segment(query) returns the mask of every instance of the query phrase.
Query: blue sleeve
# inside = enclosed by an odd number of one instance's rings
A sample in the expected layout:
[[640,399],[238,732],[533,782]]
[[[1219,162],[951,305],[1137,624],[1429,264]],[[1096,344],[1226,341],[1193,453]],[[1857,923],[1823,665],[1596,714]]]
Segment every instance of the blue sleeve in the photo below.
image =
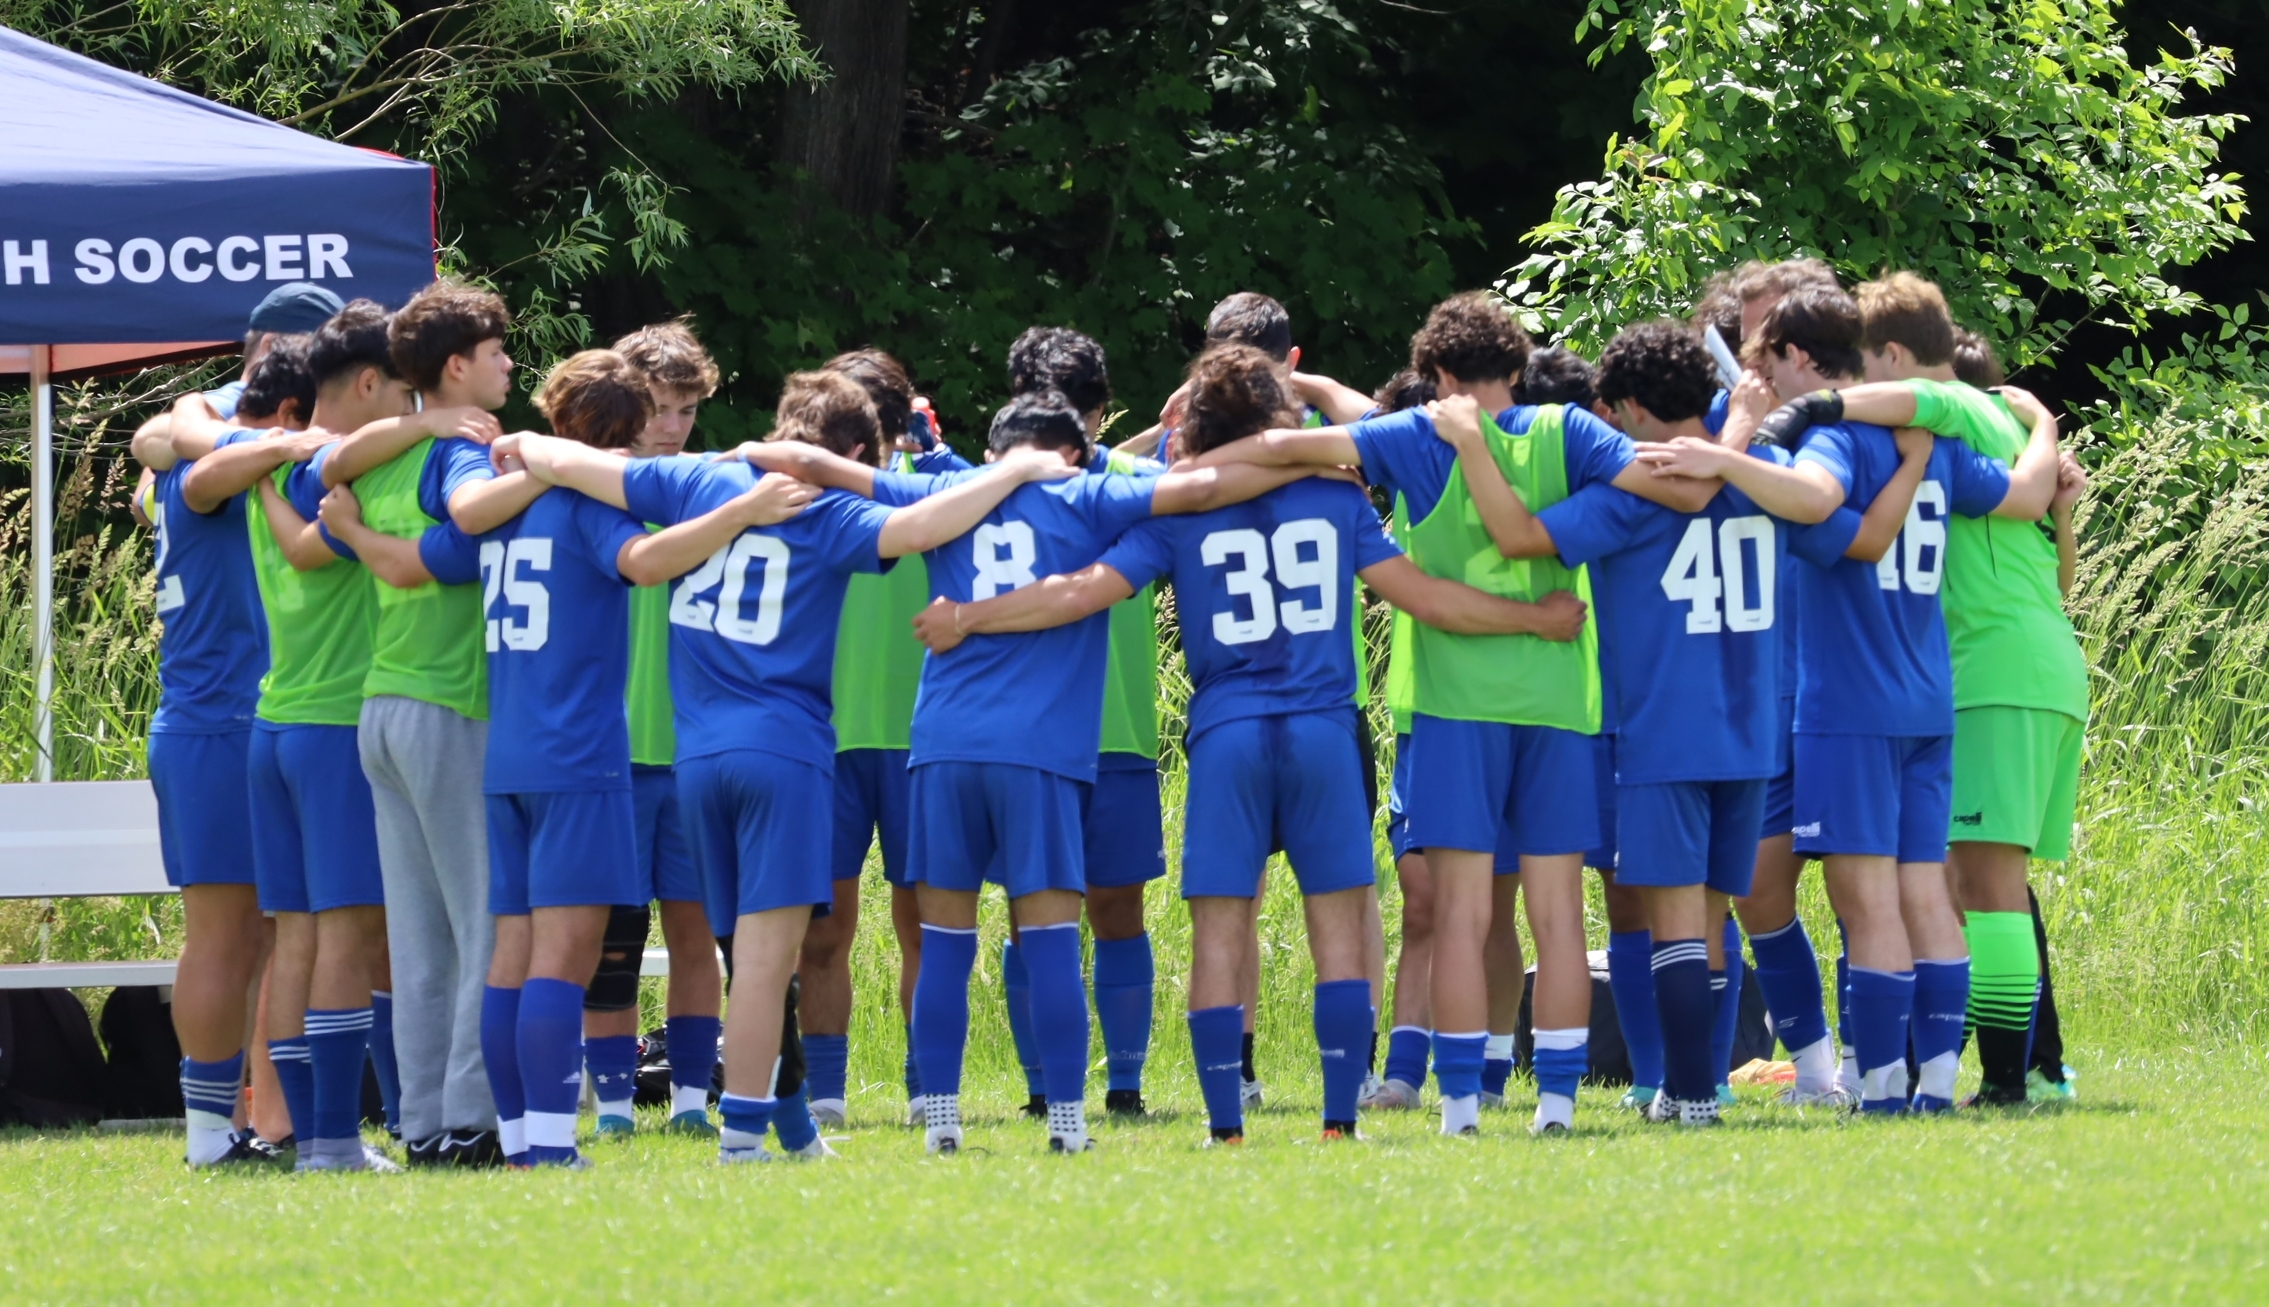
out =
[[215,440],[215,450],[262,438],[263,431],[242,428],[237,428],[226,432]]
[[1548,533],[1563,564],[1572,569],[1625,549],[1652,510],[1668,512],[1605,483],[1594,483],[1535,514]]
[[1837,509],[1821,523],[1805,526],[1790,526],[1788,533],[1788,546],[1791,554],[1823,569],[1832,568],[1842,560],[1861,529],[1863,514],[1847,506]]
[[1113,475],[1087,475],[1081,502],[1091,525],[1103,539],[1115,539],[1134,525],[1151,517],[1157,477]]
[[233,420],[239,408],[247,383],[240,379],[206,392],[202,396],[217,416],[224,420]]
[[930,496],[959,483],[962,478],[950,476],[943,471],[931,472],[897,472],[884,470],[874,473],[872,501],[890,507],[900,507],[916,503]]
[[1343,486],[1349,493],[1343,497],[1346,503],[1345,523],[1353,543],[1352,570],[1358,573],[1374,565],[1403,555],[1404,551],[1394,539],[1367,496],[1353,486]]
[[313,460],[289,466],[282,489],[286,500],[305,521],[317,524],[320,538],[341,558],[358,559],[353,550],[321,526],[319,515],[320,504],[327,491],[321,479],[320,469],[331,453],[340,447],[337,441],[320,448]]
[[1949,460],[1949,508],[1952,513],[1972,518],[1989,516],[2008,495],[2010,471],[2000,460],[1980,454],[1961,441],[1941,437],[1936,439],[1937,453]]
[[1152,518],[1138,523],[1126,532],[1105,552],[1100,562],[1116,571],[1137,591],[1171,572],[1174,559],[1174,522],[1166,518]]
[[458,437],[435,439],[421,474],[419,494],[421,510],[438,521],[448,517],[448,503],[458,489],[469,483],[493,479],[495,474],[486,446]]
[[614,576],[628,584],[627,579],[619,576],[617,560],[624,545],[632,539],[642,538],[647,534],[642,523],[613,506],[578,494],[574,517],[576,527],[599,570]]
[[895,559],[883,559],[879,553],[879,535],[894,509],[848,492],[830,491],[805,510],[806,515],[817,512],[823,516],[818,523],[821,549],[831,568],[839,572],[883,573],[889,570]]
[[941,441],[934,449],[912,456],[910,461],[913,473],[935,475],[973,470],[974,466]]
[[1721,434],[1729,412],[1730,392],[1722,388],[1715,392],[1703,419],[1705,428],[1713,438]]
[[1830,472],[1843,487],[1848,500],[1854,489],[1854,463],[1851,434],[1841,427],[1818,427],[1812,429],[1795,458],[1795,462],[1816,464]]
[[1563,410],[1563,438],[1567,485],[1572,493],[1591,485],[1612,482],[1635,458],[1635,447],[1631,439],[1586,410],[1567,405]]
[[1391,493],[1400,493],[1411,499],[1430,503],[1438,498],[1449,474],[1446,463],[1435,476],[1421,452],[1437,446],[1454,463],[1455,453],[1436,436],[1431,420],[1422,409],[1408,409],[1377,417],[1364,419],[1348,427],[1366,479]]
[[631,460],[623,470],[624,495],[630,512],[643,521],[669,526],[706,510],[689,509],[688,500],[694,486],[711,475],[706,464],[691,458],[649,458]]
[[462,531],[452,521],[444,520],[426,530],[419,539],[417,548],[420,561],[437,582],[446,585],[468,584],[479,580],[479,542]]

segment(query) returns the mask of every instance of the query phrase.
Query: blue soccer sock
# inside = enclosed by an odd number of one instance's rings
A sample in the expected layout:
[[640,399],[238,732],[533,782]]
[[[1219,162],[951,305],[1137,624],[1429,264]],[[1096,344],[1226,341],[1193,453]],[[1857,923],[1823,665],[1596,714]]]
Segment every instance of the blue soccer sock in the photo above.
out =
[[1907,1109],[1906,1057],[1916,982],[1914,972],[1887,972],[1853,965],[1849,969],[1851,1022],[1858,1065],[1861,1071],[1862,1110],[1889,1114]]
[[809,1095],[810,1083],[807,1070],[807,1081],[790,1094],[779,1096],[772,1117],[771,1125],[783,1149],[792,1153],[802,1151],[820,1136],[818,1127],[809,1110]]
[[1323,1095],[1323,1120],[1327,1123],[1353,1123],[1357,1116],[1357,1103],[1365,1073],[1363,1052],[1373,1024],[1368,981],[1361,977],[1317,984],[1314,989],[1314,1027],[1322,1065]]
[[840,1103],[846,1099],[848,1044],[847,1034],[814,1034],[806,1032],[802,1036],[806,1069],[805,1082],[809,1102],[833,1101]]
[[1578,1085],[1588,1069],[1588,1027],[1559,1029],[1535,1028],[1533,1062],[1539,1097],[1537,1120],[1538,1125],[1570,1125]]
[[921,927],[923,944],[922,961],[916,983],[912,1030],[922,1089],[927,1098],[958,1098],[969,1018],[968,987],[977,948],[977,931],[942,928],[925,924]]
[[1388,1051],[1383,1075],[1385,1079],[1400,1081],[1415,1088],[1423,1087],[1426,1078],[1432,1031],[1412,1026],[1395,1026],[1388,1034]]
[[756,1098],[725,1093],[720,1097],[719,1108],[723,1124],[720,1133],[720,1153],[727,1161],[753,1157],[761,1160],[763,1141],[779,1103],[772,1097]]
[[1227,1005],[1189,1012],[1187,1017],[1193,1056],[1211,1130],[1218,1136],[1242,1132],[1242,1084],[1240,1050],[1243,1016],[1242,1005]]
[[1794,1056],[1820,1045],[1828,1036],[1817,957],[1801,918],[1795,918],[1778,930],[1749,937],[1756,963],[1755,972],[1781,1044]]
[[1714,1099],[1714,1080],[1710,1073],[1711,1039],[1713,1028],[1712,975],[1707,966],[1706,945],[1700,938],[1653,942],[1652,979],[1664,1049],[1664,1081],[1659,1087],[1673,1102],[1702,1102]]
[[362,1150],[359,1129],[363,1069],[367,1061],[371,1011],[366,1008],[306,1011],[305,1026],[313,1087],[313,1142],[318,1166],[361,1166]]
[[1714,1014],[1710,1054],[1714,1088],[1727,1084],[1739,1025],[1740,1000],[1747,967],[1742,948],[1742,935],[1736,922],[1729,916],[1723,924],[1723,943],[1724,971],[1712,973],[1713,992],[1718,1000]]
[[1486,1031],[1458,1032],[1437,1031],[1433,1037],[1434,1070],[1441,1098],[1442,1133],[1455,1135],[1477,1126],[1481,1076],[1485,1059]]
[[912,1022],[902,1024],[905,1043],[902,1072],[909,1104],[923,1096],[914,1045]]
[[308,1040],[303,1036],[268,1042],[268,1052],[292,1125],[292,1135],[297,1145],[299,1169],[311,1169],[316,1155],[315,1106],[314,1082]]
[[525,1126],[529,1165],[561,1164],[574,1160],[576,1113],[581,1084],[581,1027],[585,988],[562,980],[538,977],[528,979],[522,988],[517,1027],[517,1050],[526,1105]]
[[521,1076],[518,1046],[518,1020],[523,990],[517,987],[488,986],[484,989],[480,1034],[485,1070],[497,1111],[500,1147],[508,1161],[521,1160],[526,1147],[525,1120],[526,1100]]
[[632,1119],[635,1098],[639,1040],[633,1035],[587,1038],[583,1044],[583,1057],[600,1115]]
[[1038,1097],[1044,1094],[1044,1081],[1031,1014],[1031,985],[1024,952],[1015,940],[1004,943],[1001,964],[1004,998],[1009,1026],[1019,1063],[1024,1072],[1028,1095]]
[[667,1016],[665,1023],[665,1040],[671,1068],[671,1117],[695,1111],[706,1119],[709,1092],[713,1084],[721,1036],[721,1019],[715,1016],[695,1015]]
[[400,1076],[393,1035],[393,999],[390,992],[374,991],[372,995],[372,1025],[369,1037],[369,1057],[378,1084],[386,1126],[390,1133],[398,1135],[400,1128]]
[[1969,996],[1971,967],[1968,958],[1945,960],[1917,960],[1911,1031],[1918,1071],[1913,1106],[1920,1111],[1943,1111],[1952,1108]]
[[1090,1036],[1087,996],[1080,975],[1080,935],[1077,923],[1024,928],[1023,945],[1032,982],[1032,1010],[1034,1033],[1042,1065],[1045,1097],[1052,1103],[1083,1103],[1086,1059]]
[[1151,1038],[1155,979],[1154,959],[1149,936],[1145,932],[1127,939],[1094,941],[1093,983],[1096,1018],[1102,1032],[1107,1064],[1107,1089],[1121,1091],[1140,1091]]
[[209,1164],[226,1155],[231,1145],[233,1119],[243,1072],[244,1054],[241,1050],[226,1060],[203,1063],[184,1057],[179,1069],[188,1138],[187,1159],[191,1165]]
[[1662,1088],[1664,1073],[1663,1029],[1660,1023],[1653,976],[1653,941],[1649,930],[1610,933],[1607,951],[1610,992],[1632,1069],[1634,1089],[1653,1090]]
[[1850,962],[1848,932],[1840,918],[1837,923],[1840,949],[1835,965],[1836,984],[1839,1006],[1837,1030],[1840,1047],[1847,1050],[1854,1048],[1851,1005]]
[[1485,1040],[1481,1087],[1484,1094],[1502,1098],[1515,1067],[1516,1035],[1490,1033]]

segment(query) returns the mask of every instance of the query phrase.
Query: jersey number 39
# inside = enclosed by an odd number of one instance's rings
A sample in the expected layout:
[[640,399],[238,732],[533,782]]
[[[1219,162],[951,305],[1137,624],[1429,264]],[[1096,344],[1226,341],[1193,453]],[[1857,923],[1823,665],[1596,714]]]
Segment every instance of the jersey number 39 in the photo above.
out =
[[[1232,607],[1212,616],[1213,638],[1226,646],[1266,641],[1280,626],[1293,635],[1333,630],[1337,617],[1338,531],[1325,519],[1303,519],[1282,523],[1266,538],[1256,529],[1242,528],[1211,532],[1200,543],[1200,558],[1207,567],[1223,566],[1235,558],[1239,562],[1221,578]],[[1317,596],[1313,604],[1290,594],[1279,599],[1276,587],[1292,591],[1314,588]],[[1236,612],[1236,600],[1242,598],[1250,613],[1241,619]],[[1313,547],[1313,556],[1303,557],[1303,546]],[[1268,575],[1273,560],[1275,575],[1273,586]]]

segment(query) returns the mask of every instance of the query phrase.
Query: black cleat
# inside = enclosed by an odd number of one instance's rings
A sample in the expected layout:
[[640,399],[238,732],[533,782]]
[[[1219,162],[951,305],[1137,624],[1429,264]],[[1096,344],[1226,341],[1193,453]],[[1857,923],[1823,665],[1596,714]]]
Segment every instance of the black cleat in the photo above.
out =
[[242,1130],[232,1134],[228,1151],[205,1166],[249,1169],[272,1168],[291,1168],[295,1162],[294,1154],[266,1141],[250,1130]]
[[1109,1090],[1106,1095],[1105,1108],[1108,1114],[1115,1117],[1140,1118],[1148,1114],[1140,1090]]
[[1024,1115],[1034,1119],[1045,1119],[1047,1112],[1046,1100],[1044,1095],[1035,1094],[1030,1096],[1021,1109]]
[[497,1131],[489,1130],[461,1130],[448,1132],[441,1137],[439,1165],[470,1169],[484,1169],[502,1167],[507,1163]]

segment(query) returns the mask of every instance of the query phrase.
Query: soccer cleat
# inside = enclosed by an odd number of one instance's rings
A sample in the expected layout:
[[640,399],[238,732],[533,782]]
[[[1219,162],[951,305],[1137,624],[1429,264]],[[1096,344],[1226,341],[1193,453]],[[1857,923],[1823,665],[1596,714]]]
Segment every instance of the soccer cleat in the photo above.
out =
[[1022,1113],[1028,1117],[1035,1119],[1044,1120],[1047,1114],[1047,1103],[1044,1095],[1038,1094],[1032,1094],[1021,1108]]
[[1139,1090],[1107,1090],[1104,1109],[1110,1116],[1136,1119],[1144,1117],[1148,1111]]
[[1653,1124],[1662,1124],[1672,1122],[1678,1118],[1679,1110],[1678,1103],[1666,1094],[1658,1091],[1640,1110],[1643,1120]]
[[1381,1081],[1368,1100],[1361,1103],[1362,1107],[1377,1111],[1404,1111],[1417,1110],[1422,1106],[1420,1088],[1398,1079],[1387,1079]]
[[1261,1107],[1264,1097],[1264,1085],[1256,1079],[1243,1079],[1240,1093],[1241,1106],[1246,1110],[1256,1110]]
[[1547,1093],[1539,1095],[1539,1102],[1529,1128],[1532,1137],[1567,1136],[1572,1129],[1573,1100],[1557,1094]]
[[2036,1068],[2028,1072],[2026,1083],[2026,1093],[2029,1101],[2051,1103],[2069,1103],[2076,1100],[2076,1084],[2077,1074],[2068,1066],[2063,1066],[2061,1081],[2050,1081],[2043,1072]]
[[1569,1136],[1572,1127],[1567,1123],[1554,1120],[1547,1121],[1532,1121],[1528,1129],[1531,1136],[1537,1138]]
[[254,1167],[290,1167],[294,1160],[282,1149],[264,1140],[250,1130],[232,1132],[226,1152],[211,1162],[192,1165],[194,1169],[247,1166]]
[[748,1148],[720,1149],[718,1158],[720,1165],[764,1164],[775,1160],[774,1155],[760,1145]]
[[405,1151],[407,1165],[413,1168],[436,1167],[451,1164],[443,1150],[453,1137],[445,1131],[444,1133],[409,1143]]
[[601,1137],[629,1138],[636,1133],[636,1124],[634,1118],[613,1114],[602,1114],[597,1117],[595,1133]]
[[664,1128],[664,1133],[704,1138],[717,1138],[719,1131],[710,1120],[706,1109],[681,1112],[671,1117]]
[[927,1097],[918,1095],[910,1098],[905,1123],[908,1127],[923,1127],[926,1123],[926,1111]]
[[1064,1154],[1083,1153],[1096,1150],[1097,1144],[1083,1133],[1075,1135],[1050,1134],[1048,1145],[1049,1151],[1053,1154]]
[[825,1127],[840,1128],[846,1126],[846,1100],[830,1098],[811,1101],[808,1106],[810,1114],[816,1124]]
[[1676,1122],[1679,1126],[1689,1128],[1713,1127],[1722,1124],[1720,1103],[1715,1099],[1689,1102],[1679,1102],[1676,1107]]
[[817,1137],[801,1148],[788,1151],[782,1155],[791,1160],[802,1161],[812,1161],[836,1159],[840,1156],[831,1148],[824,1137]]
[[442,1164],[466,1169],[487,1169],[504,1165],[505,1159],[500,1138],[495,1130],[469,1130],[448,1131],[440,1148]]
[[1320,1138],[1321,1142],[1329,1143],[1346,1141],[1359,1142],[1364,1139],[1355,1121],[1325,1121]]
[[1779,1093],[1774,1101],[1777,1106],[1796,1108],[1825,1107],[1832,1109],[1848,1109],[1855,1101],[1850,1093],[1839,1084],[1830,1083],[1827,1087],[1817,1090],[1804,1090],[1793,1086]]
[[1620,1109],[1637,1112],[1643,1116],[1648,1116],[1650,1106],[1661,1097],[1659,1088],[1634,1085],[1621,1096],[1617,1105]]
[[1951,1099],[1935,1095],[1917,1093],[1910,1101],[1909,1110],[1914,1113],[1927,1114],[1938,1114],[1950,1112],[1954,1109],[1954,1103]]
[[336,1162],[319,1157],[304,1169],[313,1171],[366,1172],[386,1174],[399,1173],[405,1169],[377,1148],[364,1144],[361,1148],[360,1156],[349,1162]]
[[1720,1083],[1715,1089],[1715,1101],[1720,1108],[1729,1108],[1738,1106],[1738,1100],[1730,1084]]
[[1212,1133],[1199,1145],[1201,1149],[1208,1149],[1228,1147],[1240,1147],[1246,1142],[1241,1131],[1217,1132]]
[[957,1154],[961,1149],[963,1142],[963,1132],[959,1125],[951,1126],[934,1126],[925,1128],[925,1151],[930,1154],[949,1156]]

